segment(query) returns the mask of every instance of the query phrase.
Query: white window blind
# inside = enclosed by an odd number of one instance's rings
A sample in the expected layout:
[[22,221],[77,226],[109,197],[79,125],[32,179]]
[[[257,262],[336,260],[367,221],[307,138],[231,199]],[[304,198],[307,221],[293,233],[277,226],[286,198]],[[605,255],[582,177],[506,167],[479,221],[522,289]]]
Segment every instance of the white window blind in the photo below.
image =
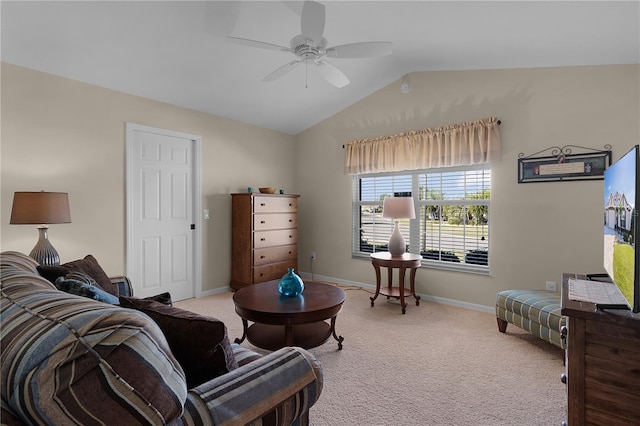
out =
[[487,165],[401,173],[388,173],[354,176],[354,234],[353,256],[366,258],[371,252],[387,251],[387,243],[393,228],[392,220],[382,217],[382,200],[387,196],[413,196],[417,211],[415,220],[400,220],[399,226],[410,252],[422,254],[424,266],[484,272],[488,272],[489,262],[489,224],[491,171]]

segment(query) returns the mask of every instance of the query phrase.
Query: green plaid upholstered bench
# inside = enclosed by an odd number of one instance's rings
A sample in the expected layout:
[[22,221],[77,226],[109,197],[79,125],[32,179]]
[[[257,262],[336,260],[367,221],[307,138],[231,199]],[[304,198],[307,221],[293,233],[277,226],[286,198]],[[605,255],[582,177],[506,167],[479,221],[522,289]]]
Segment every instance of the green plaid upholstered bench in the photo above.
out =
[[505,334],[508,322],[513,324],[550,343],[562,349],[566,349],[566,343],[561,331],[566,324],[566,318],[561,313],[560,293],[543,290],[506,290],[496,294],[496,314],[499,331]]

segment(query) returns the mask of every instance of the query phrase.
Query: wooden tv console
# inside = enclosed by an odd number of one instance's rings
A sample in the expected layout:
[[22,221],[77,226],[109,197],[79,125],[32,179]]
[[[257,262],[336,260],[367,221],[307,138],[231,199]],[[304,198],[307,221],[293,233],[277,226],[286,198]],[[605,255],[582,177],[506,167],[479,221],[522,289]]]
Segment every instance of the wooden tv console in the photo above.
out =
[[627,425],[640,423],[640,315],[624,310],[598,310],[594,304],[570,300],[568,296],[568,281],[570,277],[585,279],[584,276],[565,273],[562,278],[562,314],[567,316],[567,373],[563,377],[563,381],[567,384],[568,426],[588,425]]

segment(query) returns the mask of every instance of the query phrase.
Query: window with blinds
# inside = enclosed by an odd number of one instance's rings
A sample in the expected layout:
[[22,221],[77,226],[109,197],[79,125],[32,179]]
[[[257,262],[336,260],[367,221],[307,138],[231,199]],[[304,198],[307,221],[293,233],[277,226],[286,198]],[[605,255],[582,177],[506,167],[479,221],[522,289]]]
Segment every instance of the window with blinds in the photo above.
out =
[[387,243],[393,229],[393,220],[382,217],[383,199],[388,196],[413,196],[416,209],[416,220],[400,219],[399,228],[408,245],[408,251],[422,254],[424,266],[489,273],[489,221],[491,172],[487,165],[445,169],[434,169],[395,174],[355,175],[353,179],[354,222],[353,253],[354,257],[368,257],[371,252],[387,251]]

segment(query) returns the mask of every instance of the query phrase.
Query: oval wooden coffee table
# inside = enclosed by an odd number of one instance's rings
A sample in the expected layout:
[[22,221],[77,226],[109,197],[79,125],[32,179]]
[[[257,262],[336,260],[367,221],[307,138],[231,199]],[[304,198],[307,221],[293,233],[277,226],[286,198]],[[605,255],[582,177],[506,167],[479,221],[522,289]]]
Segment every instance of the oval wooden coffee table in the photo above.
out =
[[[306,281],[304,290],[299,296],[291,297],[281,296],[277,289],[279,280],[275,280],[240,288],[233,296],[236,313],[241,317],[243,324],[243,337],[235,339],[235,343],[241,343],[246,339],[257,347],[269,350],[276,350],[286,346],[297,346],[307,349],[319,346],[333,336],[338,343],[338,350],[342,349],[343,337],[336,334],[335,327],[336,319],[345,299],[345,294],[342,289],[328,284]],[[254,323],[249,327],[249,321]]]

